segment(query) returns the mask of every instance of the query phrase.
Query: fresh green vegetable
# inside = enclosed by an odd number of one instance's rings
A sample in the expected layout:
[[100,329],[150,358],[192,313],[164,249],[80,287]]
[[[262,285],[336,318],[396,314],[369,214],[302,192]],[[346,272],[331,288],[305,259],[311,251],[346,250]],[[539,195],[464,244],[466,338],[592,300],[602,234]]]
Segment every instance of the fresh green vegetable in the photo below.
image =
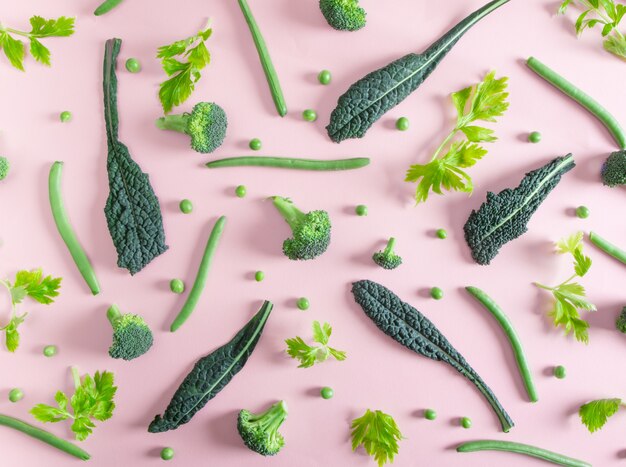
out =
[[392,291],[377,283],[365,280],[353,283],[352,291],[355,300],[361,307],[365,313],[376,325],[383,332],[409,349],[430,359],[447,363],[473,383],[490,404],[500,421],[503,431],[507,432],[515,425],[490,389],[464,358],[449,342],[445,337],[424,315],[407,303],[401,301]]
[[310,303],[308,299],[306,297],[302,297],[297,300],[296,304],[299,309],[305,311],[303,310],[307,310],[310,306]]
[[318,75],[318,79],[319,83],[323,85],[327,85],[331,83],[332,79],[331,71],[327,70],[322,70]]
[[7,176],[9,172],[10,168],[10,164],[7,158],[2,156],[0,156],[0,181],[4,180]]
[[557,253],[564,254],[572,254],[574,261],[574,274],[559,285],[551,287],[535,282],[537,287],[550,291],[554,298],[554,306],[548,315],[553,318],[553,322],[556,327],[563,326],[566,335],[573,332],[577,340],[586,344],[589,338],[588,333],[589,323],[580,317],[579,310],[596,311],[596,306],[586,299],[584,286],[571,281],[578,277],[583,277],[590,269],[593,260],[583,253],[583,232],[578,232],[556,243]]
[[174,455],[174,451],[172,448],[166,447],[161,450],[160,456],[162,460],[169,460],[173,459]]
[[330,324],[325,322],[322,326],[319,321],[314,321],[312,326],[313,332],[313,341],[320,345],[314,346],[310,346],[300,337],[291,338],[286,340],[287,348],[286,352],[291,358],[296,359],[300,362],[299,368],[308,368],[313,366],[314,364],[326,361],[330,356],[334,357],[337,361],[344,361],[347,357],[346,352],[327,346],[332,332],[332,328]]
[[93,295],[97,295],[100,291],[99,283],[92,265],[86,253],[78,239],[67,214],[62,196],[61,186],[62,180],[63,162],[57,161],[52,164],[49,174],[49,200],[53,217],[58,231],[83,278],[89,287]]
[[174,293],[178,294],[182,294],[185,290],[185,284],[182,280],[178,279],[172,279],[170,282],[170,290]]
[[576,215],[578,218],[585,219],[589,217],[590,213],[590,211],[588,207],[584,206],[580,206],[576,208]]
[[264,456],[272,456],[278,454],[285,444],[285,440],[278,430],[287,417],[288,412],[287,405],[284,401],[280,401],[261,413],[256,414],[244,409],[239,412],[237,423],[238,432],[245,445],[251,450]]
[[626,334],[626,307],[624,307],[621,312],[618,316],[616,320],[616,329],[620,332]]
[[250,149],[256,151],[260,150],[262,148],[262,144],[261,140],[257,138],[252,138],[254,139],[250,140],[249,145]]
[[491,440],[481,440],[463,443],[456,448],[457,452],[495,451],[503,451],[521,454],[541,459],[551,463],[568,467],[591,467],[591,464],[540,448],[530,445],[507,441]]
[[444,294],[442,289],[438,287],[434,287],[430,289],[430,294],[432,298],[438,300],[442,299]]
[[137,73],[141,71],[141,65],[139,61],[135,58],[130,58],[126,60],[125,65],[126,69],[131,73]]
[[364,415],[352,421],[351,427],[352,448],[354,452],[358,447],[362,445],[369,456],[373,457],[380,467],[389,462],[392,463],[399,450],[398,443],[403,437],[397,424],[391,415],[385,413],[379,410],[371,411],[368,408]]
[[191,200],[187,199],[183,199],[179,204],[179,208],[182,213],[188,214],[192,212],[193,210],[193,204]]
[[594,232],[590,232],[589,236],[589,240],[598,248],[619,261],[626,264],[626,252]]
[[463,428],[467,429],[471,428],[472,424],[472,422],[470,418],[466,417],[462,417],[460,420],[460,424]]
[[153,336],[152,332],[141,316],[130,314],[122,314],[117,305],[113,304],[107,311],[107,317],[113,328],[113,339],[112,344],[109,349],[109,354],[112,358],[121,359],[129,361],[139,357],[147,352],[153,346]]
[[317,120],[317,114],[315,110],[309,109],[307,109],[303,111],[302,115],[304,120],[306,121],[313,122]]
[[195,89],[195,85],[201,79],[201,71],[210,63],[211,57],[205,43],[212,34],[212,28],[207,24],[206,28],[198,32],[197,34],[158,48],[157,53],[157,58],[161,59],[162,67],[169,79],[160,84],[159,97],[164,113],[169,113],[174,107],[182,104],[189,98]]
[[614,152],[609,156],[603,165],[601,171],[601,177],[604,185],[611,187],[622,186],[626,185],[626,151],[623,150]]
[[297,208],[290,199],[276,196],[272,197],[274,205],[290,227],[292,231],[292,237],[287,239],[283,242],[283,252],[290,260],[308,260],[313,259],[324,253],[327,249],[330,243],[331,237],[331,223],[327,212],[323,210],[317,210],[304,213]]
[[98,6],[94,12],[94,15],[99,16],[107,13],[113,9],[117,6],[122,3],[123,0],[105,0],[103,3]]
[[19,431],[31,437],[39,440],[82,460],[89,460],[90,456],[87,452],[74,444],[58,437],[47,431],[36,427],[15,418],[5,415],[0,414],[0,425],[2,425]]
[[626,407],[626,405],[620,398],[614,398],[612,399],[602,399],[590,401],[579,408],[579,414],[581,421],[591,433],[600,430],[612,416],[622,408]]
[[402,258],[394,252],[396,240],[395,238],[391,237],[388,241],[385,249],[380,251],[375,252],[372,257],[373,260],[376,264],[384,269],[391,270],[396,268],[402,264]]
[[9,393],[9,398],[10,402],[14,403],[18,402],[23,399],[24,395],[23,391],[22,390],[18,388],[13,388]]
[[626,134],[616,119],[608,111],[592,98],[563,77],[535,58],[530,56],[527,61],[528,67],[546,81],[577,102],[603,123],[613,136],[620,149],[626,149]]
[[395,125],[397,129],[401,131],[405,131],[409,129],[410,125],[408,118],[404,117],[399,117],[401,118],[398,118]]
[[316,171],[327,171],[348,170],[362,168],[370,164],[370,158],[356,158],[333,160],[322,160],[295,158],[255,156],[245,156],[243,157],[234,157],[212,161],[205,164],[209,168],[214,168],[248,166],[257,166]]
[[447,231],[444,229],[438,229],[436,232],[436,236],[440,239],[446,239],[447,237]]
[[259,311],[229,342],[197,361],[194,367],[181,384],[177,390],[163,415],[157,415],[147,430],[152,433],[163,432],[176,429],[181,425],[186,423],[227,385],[238,372],[242,369],[255,348],[262,334],[264,327],[273,307],[272,303],[265,301]]
[[43,45],[40,39],[51,37],[66,37],[71,36],[74,32],[74,28],[75,18],[70,18],[62,16],[56,19],[51,19],[47,20],[40,16],[32,16],[29,21],[32,29],[28,32],[6,27],[0,24],[0,48],[4,50],[6,56],[12,65],[19,70],[24,71],[23,62],[25,55],[25,46],[23,41],[12,36],[24,37],[30,41],[30,53],[35,60],[47,66],[51,66],[51,54],[49,49]]
[[263,271],[257,271],[255,274],[255,280],[258,282],[260,282],[264,280],[265,275]]
[[558,379],[564,379],[566,376],[566,370],[564,366],[560,365],[559,365],[554,368],[554,376]]
[[472,256],[477,263],[483,265],[489,264],[496,256],[502,246],[524,234],[527,230],[527,225],[534,213],[552,190],[556,187],[563,175],[575,167],[572,154],[557,158],[542,167],[527,173],[518,186],[512,189],[506,189],[496,194],[488,191],[486,200],[477,211],[473,210],[464,226],[465,239],[471,250]]
[[44,347],[43,352],[44,356],[48,357],[52,357],[56,355],[58,352],[58,350],[56,346],[54,345],[49,345]]
[[538,143],[541,141],[542,137],[541,133],[540,133],[536,131],[532,131],[528,136],[528,141],[532,143]]
[[320,10],[329,25],[333,28],[340,31],[355,31],[363,28],[366,24],[366,12],[359,4],[359,0],[319,0],[319,4]]
[[437,414],[435,410],[431,409],[426,409],[424,412],[424,417],[428,420],[434,421],[437,417]]
[[357,205],[355,209],[355,213],[359,216],[367,216],[368,214],[368,209],[366,205]]
[[332,398],[334,395],[334,391],[332,388],[328,387],[324,387],[320,390],[320,394],[322,398],[327,400]]
[[10,321],[5,326],[0,327],[0,331],[4,331],[7,350],[13,353],[18,348],[20,341],[20,335],[17,328],[23,323],[28,313],[18,315],[18,305],[22,303],[27,296],[42,304],[48,305],[54,302],[54,297],[60,295],[58,291],[62,279],[49,276],[44,277],[41,269],[31,271],[25,270],[21,270],[17,272],[13,283],[4,280],[0,280],[0,285],[4,286],[10,294],[11,298],[11,308]]
[[[443,194],[442,189],[472,193],[474,186],[471,178],[463,169],[471,167],[488,153],[479,143],[497,141],[493,130],[471,124],[479,121],[488,122],[495,122],[497,117],[502,116],[508,108],[507,77],[496,79],[494,70],[486,75],[483,81],[473,86],[467,87],[451,95],[457,114],[457,123],[435,151],[429,163],[410,165],[404,181],[417,183],[415,197],[417,203],[426,201],[431,191],[439,195]],[[461,139],[454,139],[459,133],[463,133]]]
[[456,43],[475,23],[510,0],[493,0],[464,19],[436,41],[422,54],[409,54],[384,67],[369,73],[363,78],[355,83],[339,98],[338,103],[331,116],[329,124],[326,128],[330,139],[338,143],[346,139],[363,137],[367,131],[381,116],[401,102],[419,87]]
[[157,127],[163,130],[168,130],[180,132],[190,136],[191,140],[191,148],[198,153],[211,153],[221,146],[225,137],[228,125],[226,113],[219,105],[209,102],[200,102],[194,106],[191,113],[186,113],[174,115],[167,115],[156,120]]
[[245,186],[244,185],[240,185],[236,187],[235,192],[236,196],[240,198],[244,198],[246,196],[247,192],[247,190]]
[[211,265],[212,261],[220,241],[222,233],[226,224],[226,217],[221,216],[215,223],[209,236],[207,242],[198,270],[194,283],[184,304],[181,310],[172,323],[170,329],[171,332],[175,332],[189,317],[193,312],[203,292]]
[[[55,398],[58,407],[51,406],[44,404],[38,404],[32,408],[30,412],[38,421],[55,423],[69,419],[73,420],[71,428],[77,440],[83,441],[93,432],[94,420],[104,422],[112,417],[115,408],[114,397],[118,388],[114,385],[114,375],[110,372],[96,372],[93,378],[89,375],[85,375],[82,380],[76,367],[71,368],[75,388],[75,392],[71,398],[61,391],[57,391]],[[68,405],[72,408],[72,413],[68,409]]]
[[517,365],[529,398],[531,402],[536,402],[538,399],[536,388],[532,376],[521,342],[511,322],[507,316],[497,303],[483,291],[475,287],[470,286],[465,289],[490,312],[504,331],[512,347]]
[[153,190],[148,177],[132,159],[127,147],[119,141],[118,134],[119,122],[117,104],[117,80],[115,68],[121,45],[121,39],[111,39],[106,42],[104,64],[104,85],[105,119],[108,149],[107,164],[110,191],[105,208],[105,213],[109,230],[118,255],[118,266],[128,269],[132,276],[141,270],[156,257],[168,250],[165,240],[162,216],[158,199]]
[[278,114],[283,118],[287,113],[287,107],[276,71],[270,56],[267,46],[250,8],[246,0],[238,0],[240,8],[247,23],[251,33],[270,91]]
[[602,37],[605,38],[603,42],[604,49],[622,59],[626,59],[626,37],[617,29],[622,19],[626,13],[626,5],[617,3],[612,0],[563,0],[558,12],[560,14],[564,14],[569,6],[580,4],[584,9],[575,23],[575,29],[578,36],[582,34],[585,29],[591,29],[598,25],[602,25]]
[[71,121],[72,117],[72,113],[69,111],[64,111],[60,113],[59,118],[61,122],[65,123]]

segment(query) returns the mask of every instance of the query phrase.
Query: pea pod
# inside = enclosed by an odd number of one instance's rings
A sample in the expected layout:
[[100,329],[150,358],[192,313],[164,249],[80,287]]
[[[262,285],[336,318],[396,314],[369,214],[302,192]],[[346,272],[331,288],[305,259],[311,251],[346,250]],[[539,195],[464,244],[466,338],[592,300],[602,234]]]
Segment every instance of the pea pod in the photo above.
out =
[[209,162],[205,165],[210,168],[253,166],[268,167],[302,170],[319,171],[332,171],[358,169],[367,166],[370,162],[370,158],[354,158],[334,160],[321,160],[297,158],[274,157],[254,156],[244,156],[221,159]]
[[626,264],[626,251],[623,250],[602,237],[593,232],[590,232],[589,237],[590,241],[597,247],[609,255],[613,257],[622,263]]
[[106,0],[99,6],[98,6],[94,12],[94,15],[99,16],[109,12],[110,11],[117,6],[122,3],[123,0]]

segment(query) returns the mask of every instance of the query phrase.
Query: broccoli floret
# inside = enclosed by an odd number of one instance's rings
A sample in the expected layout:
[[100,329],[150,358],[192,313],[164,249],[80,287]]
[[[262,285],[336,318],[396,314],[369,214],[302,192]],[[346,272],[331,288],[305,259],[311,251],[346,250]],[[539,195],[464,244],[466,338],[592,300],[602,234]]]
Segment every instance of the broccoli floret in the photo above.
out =
[[5,179],[8,174],[10,166],[7,158],[0,156],[0,181]]
[[193,107],[191,114],[187,113],[175,115],[168,115],[157,119],[156,124],[158,128],[166,130],[172,130],[187,134],[191,137],[191,148],[195,151],[201,153],[210,153],[217,149],[222,143],[225,137],[227,128],[227,116],[223,109],[218,105],[214,103],[204,102],[200,102]]
[[402,258],[396,254],[395,255],[394,249],[396,241],[392,236],[389,240],[385,249],[377,252],[372,256],[373,261],[382,268],[390,270],[396,268],[402,264]]
[[285,443],[284,438],[278,431],[287,416],[287,405],[283,400],[271,406],[268,410],[259,414],[255,414],[247,410],[242,410],[239,412],[237,424],[238,431],[246,446],[253,451],[265,456],[272,456],[277,454],[283,447]]
[[616,321],[616,326],[617,330],[621,332],[626,334],[626,307],[624,307],[621,312]]
[[113,328],[113,339],[111,347],[109,349],[109,354],[112,358],[128,360],[134,359],[146,353],[151,347],[153,343],[153,334],[148,326],[140,316],[131,314],[122,314],[116,305],[112,305],[107,312],[107,316]]
[[272,198],[275,206],[291,228],[293,237],[286,239],[283,243],[283,252],[290,260],[309,260],[315,258],[325,252],[329,246],[331,235],[331,223],[327,211],[319,210],[304,213],[297,208],[289,199],[276,196]]
[[366,23],[366,12],[359,4],[358,0],[320,0],[319,5],[321,12],[330,26],[337,30],[346,31],[355,31],[364,27]]
[[615,187],[621,185],[626,185],[626,150],[613,152],[603,164],[601,171],[601,175],[604,185],[611,187]]

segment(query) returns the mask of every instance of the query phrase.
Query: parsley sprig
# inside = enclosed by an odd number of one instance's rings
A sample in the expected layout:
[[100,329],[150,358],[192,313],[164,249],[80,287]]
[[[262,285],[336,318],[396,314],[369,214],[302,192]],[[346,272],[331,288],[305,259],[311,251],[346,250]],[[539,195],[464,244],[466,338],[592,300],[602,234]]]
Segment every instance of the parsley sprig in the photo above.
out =
[[602,26],[601,34],[605,39],[603,43],[604,49],[622,59],[626,59],[626,37],[619,31],[618,27],[623,18],[626,13],[626,5],[617,3],[612,0],[564,0],[559,9],[558,14],[564,14],[569,6],[579,4],[584,10],[579,16],[575,23],[575,27],[577,35],[581,35],[585,29],[591,29],[598,25]]
[[579,415],[583,424],[584,424],[591,433],[601,429],[606,423],[610,417],[617,413],[620,408],[626,407],[626,405],[620,398],[614,398],[610,399],[602,399],[590,401],[579,408]]
[[313,332],[313,341],[321,345],[315,346],[310,346],[300,337],[291,338],[285,341],[288,347],[287,352],[291,357],[300,361],[299,368],[307,368],[312,366],[316,363],[325,361],[331,356],[337,360],[342,361],[346,359],[347,355],[345,351],[341,351],[327,345],[332,333],[332,328],[330,324],[325,322],[322,326],[318,321],[314,321],[312,326]]
[[584,277],[592,265],[592,260],[583,253],[583,232],[578,232],[556,243],[557,253],[564,254],[571,254],[574,260],[574,274],[559,285],[551,287],[535,282],[536,286],[551,292],[555,300],[554,306],[549,315],[553,318],[553,322],[556,327],[562,326],[567,334],[573,332],[577,340],[586,344],[588,343],[588,333],[589,323],[581,318],[578,310],[596,311],[596,306],[587,300],[584,287],[580,284],[572,281],[578,277]]
[[51,65],[51,55],[50,50],[39,40],[48,37],[64,37],[71,36],[74,32],[74,25],[75,19],[63,16],[56,19],[45,19],[40,16],[34,16],[30,18],[31,31],[22,31],[0,25],[0,48],[3,49],[6,56],[12,65],[19,70],[24,71],[23,63],[25,56],[25,45],[23,41],[13,36],[22,37],[28,39],[30,44],[30,53],[35,60],[47,66]]
[[[471,177],[463,170],[474,165],[488,153],[479,143],[493,142],[497,140],[492,129],[471,124],[478,121],[495,122],[497,117],[502,116],[509,106],[506,98],[510,95],[506,92],[508,77],[495,79],[495,70],[486,75],[482,82],[453,93],[451,97],[457,112],[456,125],[436,150],[429,163],[411,165],[407,172],[405,181],[417,183],[415,198],[417,203],[426,201],[431,191],[441,196],[442,190],[472,193],[474,187]],[[462,139],[454,139],[458,134],[462,134]]]
[[353,420],[351,426],[352,448],[354,452],[362,444],[368,455],[372,456],[377,463],[381,467],[388,462],[393,462],[395,456],[399,450],[398,442],[403,437],[393,417],[379,410],[373,411],[368,409],[362,417]]

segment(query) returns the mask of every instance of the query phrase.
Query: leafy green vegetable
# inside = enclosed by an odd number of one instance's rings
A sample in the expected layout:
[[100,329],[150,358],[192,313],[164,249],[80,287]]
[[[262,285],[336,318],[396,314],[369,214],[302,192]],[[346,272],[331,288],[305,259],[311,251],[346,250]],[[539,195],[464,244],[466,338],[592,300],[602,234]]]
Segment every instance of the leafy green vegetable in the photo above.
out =
[[152,433],[158,433],[176,429],[181,425],[186,423],[227,385],[232,379],[244,366],[257,345],[273,307],[272,303],[265,301],[257,313],[229,342],[197,361],[194,367],[184,380],[176,391],[163,415],[157,415],[147,430]]
[[489,264],[496,256],[502,246],[524,234],[527,230],[527,225],[534,213],[552,190],[556,187],[563,175],[575,167],[572,154],[557,158],[542,167],[527,173],[518,186],[513,189],[506,189],[496,194],[488,191],[486,200],[477,211],[473,210],[464,226],[465,239],[471,250],[472,256],[477,263],[482,265]]
[[624,406],[622,400],[618,398],[614,398],[612,399],[603,399],[591,401],[583,405],[579,409],[579,415],[583,424],[586,426],[591,433],[601,429],[606,423],[610,417],[617,413],[620,408]]
[[583,232],[578,232],[556,243],[557,253],[562,254],[571,254],[574,260],[574,274],[565,281],[554,287],[546,286],[538,283],[534,284],[541,288],[552,292],[555,302],[553,309],[549,314],[553,319],[554,325],[564,327],[566,335],[572,331],[578,341],[588,343],[588,331],[589,323],[580,318],[579,310],[595,311],[596,307],[586,299],[584,286],[571,281],[577,277],[583,277],[590,269],[592,260],[583,253]]
[[74,32],[74,26],[75,18],[62,17],[47,20],[39,16],[33,16],[30,18],[31,30],[28,32],[5,27],[0,23],[0,49],[4,49],[4,53],[12,65],[19,70],[24,71],[23,62],[25,55],[25,44],[20,40],[15,38],[10,34],[26,38],[30,41],[30,53],[35,60],[50,67],[51,63],[50,58],[51,54],[48,48],[39,39],[50,37],[66,37],[71,36]]
[[142,172],[138,164],[134,162],[127,147],[119,141],[118,134],[119,121],[117,106],[117,80],[115,68],[121,45],[121,39],[111,39],[106,42],[104,64],[104,84],[105,118],[108,148],[107,165],[110,192],[104,209],[109,230],[118,255],[118,266],[129,270],[132,276],[138,272],[155,258],[167,250],[159,202],[150,184],[148,175]]
[[346,139],[363,137],[367,131],[382,115],[405,99],[422,84],[456,43],[475,23],[510,0],[493,0],[468,16],[451,29],[421,54],[411,53],[381,68],[370,73],[355,83],[339,98],[338,103],[331,115],[330,122],[326,128],[330,139],[338,143]]
[[377,462],[379,467],[381,467],[388,462],[393,462],[395,456],[399,450],[398,441],[403,438],[399,428],[392,416],[377,410],[373,412],[367,408],[366,413],[362,416],[353,420],[351,426],[352,448],[354,452],[358,447],[362,445],[368,454]]
[[591,29],[598,25],[602,27],[601,35],[605,38],[603,43],[604,49],[622,59],[626,59],[626,37],[617,29],[626,12],[626,5],[617,3],[612,0],[564,0],[558,11],[559,14],[564,14],[571,5],[580,5],[584,10],[579,16],[575,23],[576,32],[579,36],[583,33],[585,29]]
[[201,72],[210,62],[211,56],[204,42],[212,35],[212,29],[208,25],[205,29],[192,36],[158,48],[157,57],[161,59],[162,67],[169,78],[160,84],[159,96],[164,112],[168,113],[175,107],[186,101],[195,89],[195,85],[201,78]]
[[[506,91],[508,78],[495,79],[495,71],[492,71],[479,83],[456,92],[451,96],[457,112],[457,121],[455,126],[437,149],[428,165],[417,164],[410,166],[404,181],[417,183],[415,199],[417,203],[426,201],[431,191],[442,195],[442,189],[472,193],[473,187],[472,179],[463,169],[470,167],[488,153],[479,143],[497,141],[493,130],[471,124],[477,121],[494,122],[508,109],[509,104],[506,99],[509,95]],[[463,139],[454,141],[455,135],[463,133]]]
[[314,321],[312,326],[313,332],[313,340],[320,346],[310,346],[300,337],[291,338],[286,340],[287,348],[286,352],[293,358],[300,361],[299,368],[307,368],[312,366],[316,363],[325,361],[331,356],[340,362],[347,358],[346,352],[338,350],[328,346],[329,339],[332,333],[332,328],[330,324],[325,322],[322,326],[319,321]]
[[278,454],[285,444],[285,441],[279,430],[288,413],[287,405],[284,401],[280,401],[261,413],[256,414],[244,409],[239,412],[237,422],[238,433],[248,448],[264,456],[272,456]]
[[[94,376],[86,375],[81,379],[76,367],[72,367],[72,374],[74,379],[75,391],[71,398],[61,391],[57,392],[55,396],[57,407],[44,404],[38,404],[31,409],[30,413],[38,420],[45,423],[49,422],[54,423],[70,419],[74,421],[70,428],[75,434],[75,438],[80,441],[84,440],[92,433],[95,426],[94,421],[106,421],[112,417],[115,408],[114,397],[118,388],[114,385],[114,375],[110,372],[96,372]],[[71,413],[68,407],[72,409]]]
[[393,292],[381,285],[372,281],[363,280],[353,283],[352,291],[355,300],[361,307],[365,313],[376,325],[383,332],[407,348],[430,359],[447,363],[473,383],[476,387],[487,400],[495,412],[502,426],[503,431],[507,432],[515,425],[491,390],[464,358],[449,342],[441,332],[423,315],[409,304],[402,301]]

